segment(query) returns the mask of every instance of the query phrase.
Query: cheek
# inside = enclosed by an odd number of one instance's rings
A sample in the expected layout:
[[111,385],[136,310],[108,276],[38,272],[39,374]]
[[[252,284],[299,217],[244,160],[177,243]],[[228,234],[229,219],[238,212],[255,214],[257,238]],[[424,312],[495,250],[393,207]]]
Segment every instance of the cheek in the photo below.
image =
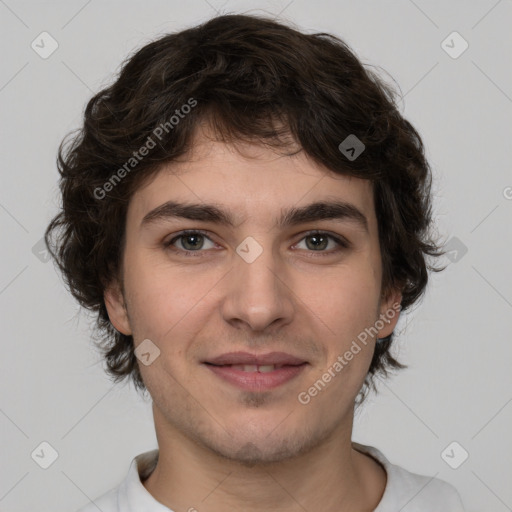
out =
[[371,269],[359,269],[352,267],[333,273],[323,281],[323,286],[311,286],[311,282],[305,282],[302,294],[312,311],[329,327],[331,332],[342,334],[343,340],[350,336],[355,336],[363,329],[376,320],[378,315],[380,284],[374,279],[374,275]]
[[351,272],[330,281],[330,292],[317,300],[315,306],[311,308],[328,328],[323,330],[328,334],[323,341],[326,347],[327,357],[321,371],[320,379],[329,381],[329,391],[325,399],[333,393],[336,397],[339,393],[351,395],[360,389],[373,355],[375,340],[371,335],[369,329],[378,318],[378,295],[380,287],[370,278],[374,275],[369,271],[360,273]]
[[[219,279],[219,277],[207,275],[200,279],[192,273],[191,269],[179,268],[171,268],[160,261],[156,261],[140,256],[132,256],[127,263],[127,269],[134,269],[125,273],[125,287],[130,300],[130,308],[136,340],[150,338],[160,342],[167,349],[177,347],[176,339],[189,339],[193,332],[187,334],[184,330],[193,329],[200,324],[200,318],[205,310],[203,306],[207,305],[207,293]],[[173,339],[173,343],[168,342]]]

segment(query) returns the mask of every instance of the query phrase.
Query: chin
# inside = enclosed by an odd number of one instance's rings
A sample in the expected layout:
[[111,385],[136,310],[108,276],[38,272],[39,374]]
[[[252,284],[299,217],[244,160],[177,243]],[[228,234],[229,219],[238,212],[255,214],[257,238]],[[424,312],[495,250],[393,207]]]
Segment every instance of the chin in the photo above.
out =
[[280,424],[274,420],[271,428],[248,429],[240,430],[234,434],[232,430],[228,436],[223,430],[222,440],[218,439],[216,443],[210,439],[203,439],[203,444],[217,455],[247,467],[259,465],[269,465],[294,459],[312,450],[328,436],[328,432],[319,432],[315,434],[308,429],[302,428],[294,432],[287,431],[285,423]]
[[291,459],[299,455],[301,451],[300,447],[292,447],[289,443],[284,442],[279,446],[271,446],[263,441],[258,443],[251,441],[245,441],[247,442],[237,443],[228,447],[216,448],[211,447],[216,454],[223,458],[240,464],[246,467],[250,467],[274,464]]

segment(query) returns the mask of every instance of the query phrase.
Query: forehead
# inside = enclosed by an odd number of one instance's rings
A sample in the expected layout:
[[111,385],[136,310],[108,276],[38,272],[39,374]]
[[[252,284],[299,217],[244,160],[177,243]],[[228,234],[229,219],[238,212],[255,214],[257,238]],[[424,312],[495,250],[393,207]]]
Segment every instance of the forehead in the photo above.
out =
[[373,189],[370,181],[335,173],[311,159],[306,153],[295,146],[286,149],[274,148],[258,143],[226,143],[200,134],[195,136],[190,152],[178,160],[165,164],[135,193],[130,202],[128,214],[130,220],[139,222],[148,212],[169,201],[198,204],[198,203],[222,205],[230,212],[236,225],[259,220],[276,225],[283,211],[315,202],[339,200],[352,206],[364,213],[370,224],[374,223]]

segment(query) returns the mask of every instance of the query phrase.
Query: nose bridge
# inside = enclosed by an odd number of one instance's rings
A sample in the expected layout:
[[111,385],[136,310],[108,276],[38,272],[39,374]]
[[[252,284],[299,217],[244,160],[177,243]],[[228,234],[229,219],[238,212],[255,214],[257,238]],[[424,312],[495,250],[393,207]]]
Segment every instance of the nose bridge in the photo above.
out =
[[282,265],[271,244],[270,237],[261,237],[257,240],[252,237],[247,237],[236,249],[236,254],[228,293],[225,304],[224,313],[226,321],[240,320],[248,324],[255,330],[263,330],[278,319],[289,320],[293,311],[289,287],[283,282],[286,278]]
[[276,259],[274,253],[273,248],[268,244],[264,247],[257,242],[248,241],[241,243],[237,249],[237,253],[239,257],[235,265],[235,272],[241,276],[247,290],[251,289],[255,291],[261,290],[264,293],[276,288],[276,276],[279,263]]
[[247,237],[236,249],[238,257],[236,260],[234,271],[239,278],[236,280],[242,292],[257,299],[260,294],[267,295],[265,298],[268,302],[277,297],[278,289],[276,272],[280,264],[276,260],[273,248],[269,237],[266,238],[260,237],[258,242],[254,237]]

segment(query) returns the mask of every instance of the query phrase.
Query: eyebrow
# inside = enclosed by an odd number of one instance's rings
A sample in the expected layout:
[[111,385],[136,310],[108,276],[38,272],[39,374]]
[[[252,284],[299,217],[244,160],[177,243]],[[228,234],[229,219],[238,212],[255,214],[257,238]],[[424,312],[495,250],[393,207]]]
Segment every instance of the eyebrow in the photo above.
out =
[[[355,205],[341,200],[340,199],[319,201],[300,207],[292,207],[281,212],[281,216],[276,223],[278,229],[315,221],[328,220],[350,221],[357,224],[368,233],[368,221],[366,217]],[[231,212],[224,210],[219,204],[181,203],[173,201],[168,201],[147,213],[143,218],[140,225],[141,229],[148,225],[162,221],[173,219],[184,219],[208,222],[234,227],[236,226],[235,218]]]

